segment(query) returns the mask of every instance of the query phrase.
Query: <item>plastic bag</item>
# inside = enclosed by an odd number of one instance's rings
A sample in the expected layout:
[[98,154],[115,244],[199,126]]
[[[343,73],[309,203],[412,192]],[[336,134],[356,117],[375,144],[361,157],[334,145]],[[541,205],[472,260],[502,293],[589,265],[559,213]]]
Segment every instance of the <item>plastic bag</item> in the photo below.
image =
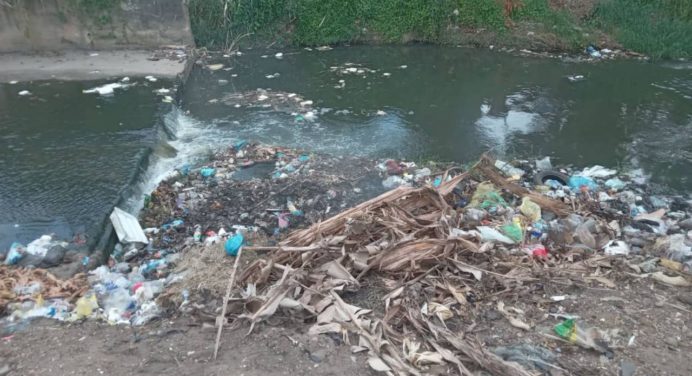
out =
[[488,182],[483,182],[478,185],[472,197],[470,206],[473,207],[485,209],[496,208],[499,206],[506,207],[508,206],[506,202],[498,192],[493,184]]
[[6,265],[14,265],[18,263],[24,255],[26,251],[25,247],[20,243],[14,242],[11,246],[9,251],[6,257],[5,262]]
[[513,221],[513,223],[501,226],[502,233],[514,241],[514,243],[520,243],[523,239],[523,230],[521,226],[517,221]]
[[499,232],[499,231],[490,227],[484,226],[480,226],[476,228],[480,232],[482,240],[487,241],[493,241],[500,242],[508,244],[515,244],[515,241]]
[[618,178],[612,178],[610,179],[609,179],[604,183],[606,187],[607,187],[614,190],[619,190],[623,189],[626,185],[623,181]]
[[535,222],[541,219],[541,209],[539,205],[531,201],[527,196],[522,199],[522,203],[519,208],[520,212],[523,214],[533,222]]
[[600,331],[596,328],[586,328],[582,325],[580,325],[573,319],[568,319],[559,324],[554,327],[555,332],[561,337],[572,343],[588,349],[593,349],[602,353],[612,353],[612,352],[607,343],[602,337]]
[[614,256],[617,255],[628,255],[630,252],[630,248],[626,242],[618,240],[610,240],[604,247],[604,251],[606,255]]
[[77,315],[77,319],[87,318],[92,315],[93,311],[99,307],[95,294],[88,294],[78,299],[76,303],[76,307],[75,312]]
[[568,183],[569,187],[573,190],[580,190],[584,189],[589,190],[594,190],[598,187],[594,180],[588,177],[577,175],[573,175],[575,176],[570,177]]
[[228,256],[237,256],[238,252],[240,248],[243,244],[244,240],[242,233],[238,232],[237,234],[227,240],[225,244],[225,250]]
[[533,245],[529,245],[522,249],[526,254],[536,257],[541,258],[546,258],[548,255],[548,251],[546,247],[544,245],[540,244],[531,244]]

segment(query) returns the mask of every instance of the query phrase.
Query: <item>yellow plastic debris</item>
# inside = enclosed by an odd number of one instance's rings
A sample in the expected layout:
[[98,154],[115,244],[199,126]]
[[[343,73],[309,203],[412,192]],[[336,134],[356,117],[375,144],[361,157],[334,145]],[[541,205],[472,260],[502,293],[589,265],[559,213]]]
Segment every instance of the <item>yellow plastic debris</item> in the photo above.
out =
[[533,202],[527,197],[522,198],[522,203],[519,208],[520,212],[528,218],[533,222],[538,221],[541,217],[541,210],[540,206]]
[[78,299],[76,303],[76,307],[75,311],[78,319],[85,318],[91,316],[94,310],[98,308],[98,304],[95,294],[89,294]]

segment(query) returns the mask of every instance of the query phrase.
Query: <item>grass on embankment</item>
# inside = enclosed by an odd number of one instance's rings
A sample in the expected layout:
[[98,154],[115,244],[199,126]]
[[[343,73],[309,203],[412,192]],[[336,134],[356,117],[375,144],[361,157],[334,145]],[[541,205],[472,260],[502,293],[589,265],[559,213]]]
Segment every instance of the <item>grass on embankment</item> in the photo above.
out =
[[576,16],[568,7],[557,7],[553,5],[566,2],[553,0],[291,0],[242,1],[238,0],[190,0],[189,5],[192,28],[198,46],[227,49],[245,36],[251,35],[250,40],[305,46],[342,43],[397,43],[415,41],[434,43],[459,43],[483,46],[497,44],[525,48],[578,51],[591,42],[598,44],[601,34],[594,29],[598,28],[613,34],[626,47],[657,57],[690,56],[692,29],[690,18],[692,0],[611,0],[589,1],[588,14]]
[[665,58],[692,57],[692,0],[602,0],[595,11],[595,23],[603,30],[610,33],[625,47],[648,55],[654,58]]

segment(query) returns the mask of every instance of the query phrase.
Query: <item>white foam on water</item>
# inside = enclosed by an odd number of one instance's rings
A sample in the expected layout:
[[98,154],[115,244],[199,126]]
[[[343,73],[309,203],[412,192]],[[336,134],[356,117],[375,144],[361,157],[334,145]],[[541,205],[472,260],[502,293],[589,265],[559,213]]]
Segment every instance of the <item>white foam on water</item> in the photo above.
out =
[[165,129],[159,145],[155,146],[147,168],[142,174],[139,184],[134,188],[132,193],[123,206],[130,213],[137,213],[143,206],[145,196],[155,190],[159,183],[175,174],[176,170],[186,165],[192,166],[229,145],[232,145],[239,140],[227,133],[219,132],[215,126],[201,122],[185,114],[175,106],[172,111],[164,115],[163,121]]

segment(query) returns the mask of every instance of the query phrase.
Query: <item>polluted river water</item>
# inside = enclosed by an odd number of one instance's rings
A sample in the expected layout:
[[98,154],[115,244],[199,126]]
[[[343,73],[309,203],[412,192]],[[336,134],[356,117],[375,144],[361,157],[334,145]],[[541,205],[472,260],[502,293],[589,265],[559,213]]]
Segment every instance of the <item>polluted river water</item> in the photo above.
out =
[[[692,63],[650,63],[626,60],[589,63],[519,56],[482,50],[428,46],[388,47],[359,46],[320,51],[246,51],[240,56],[212,55],[207,64],[224,64],[212,70],[197,65],[177,97],[177,104],[163,103],[158,88],[174,90],[172,81],[133,79],[134,84],[107,97],[81,91],[117,80],[92,82],[46,82],[0,84],[0,249],[6,250],[13,241],[28,242],[48,232],[70,240],[74,234],[87,234],[94,246],[114,204],[135,212],[141,205],[143,196],[173,169],[203,161],[208,154],[244,139],[332,154],[453,161],[467,164],[488,150],[506,159],[550,156],[556,165],[567,164],[583,167],[598,164],[623,170],[639,170],[649,177],[654,190],[687,195],[692,187]],[[274,101],[275,95],[296,95],[311,110]],[[26,89],[31,95],[17,94]]]

